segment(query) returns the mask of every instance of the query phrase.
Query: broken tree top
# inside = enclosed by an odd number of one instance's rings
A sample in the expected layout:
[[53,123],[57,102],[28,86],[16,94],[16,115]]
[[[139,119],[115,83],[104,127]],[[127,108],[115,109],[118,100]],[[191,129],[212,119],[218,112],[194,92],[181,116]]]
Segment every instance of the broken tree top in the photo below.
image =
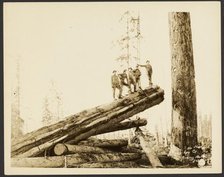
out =
[[164,100],[164,91],[157,86],[153,86],[155,87],[147,88],[144,90],[140,90],[121,99],[113,101],[113,102],[95,107],[91,109],[88,109],[76,114],[69,116],[62,121],[51,125],[43,127],[35,131],[29,133],[18,139],[12,141],[11,156],[14,157],[34,157],[44,152],[44,151],[54,147],[55,144],[60,143],[65,143],[71,141],[75,144],[92,136],[106,132],[110,128],[118,124],[122,121],[131,117],[147,109],[160,103]]

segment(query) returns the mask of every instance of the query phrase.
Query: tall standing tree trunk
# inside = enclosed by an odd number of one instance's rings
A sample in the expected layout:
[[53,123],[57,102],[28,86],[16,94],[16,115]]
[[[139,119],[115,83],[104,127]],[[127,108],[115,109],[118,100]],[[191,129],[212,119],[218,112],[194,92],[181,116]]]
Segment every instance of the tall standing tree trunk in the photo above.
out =
[[172,65],[171,69],[172,77],[172,135],[172,141],[173,145],[179,148],[182,153],[187,147],[191,147],[197,144],[197,122],[196,99],[196,95],[195,76],[193,56],[192,38],[190,17],[190,13],[186,12],[171,12],[169,15],[170,42],[172,59]]

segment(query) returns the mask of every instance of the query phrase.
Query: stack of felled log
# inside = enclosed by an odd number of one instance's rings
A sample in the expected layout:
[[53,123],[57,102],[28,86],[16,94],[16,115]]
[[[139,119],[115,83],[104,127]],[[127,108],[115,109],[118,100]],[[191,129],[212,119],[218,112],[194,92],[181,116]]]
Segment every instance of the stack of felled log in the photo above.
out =
[[[138,127],[144,126],[147,124],[147,120],[143,119],[131,120],[124,120],[162,102],[164,98],[164,91],[157,86],[141,90],[140,90],[125,97],[107,104],[88,109],[74,115],[70,116],[59,122],[39,129],[29,133],[18,139],[12,141],[11,154],[11,165],[14,167],[51,167],[49,168],[64,167],[91,168],[131,168],[138,167],[137,160],[141,158],[142,151],[129,145],[127,139],[116,139],[112,140],[104,139],[98,139],[94,137],[96,135],[128,129],[137,127],[138,128],[137,135],[140,139],[143,151],[147,151],[147,150],[144,140],[144,136]],[[154,157],[153,153],[145,154],[154,161]],[[161,166],[157,162],[154,166]]]

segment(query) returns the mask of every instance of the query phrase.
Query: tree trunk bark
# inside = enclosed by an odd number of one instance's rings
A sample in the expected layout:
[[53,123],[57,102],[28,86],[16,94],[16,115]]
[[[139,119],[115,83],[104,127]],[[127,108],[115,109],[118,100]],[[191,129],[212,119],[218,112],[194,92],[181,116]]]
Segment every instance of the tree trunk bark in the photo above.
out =
[[75,164],[71,166],[66,166],[69,168],[138,168],[139,166],[136,162],[132,161],[124,161],[122,162],[110,162],[102,163],[104,162],[100,163],[87,163],[79,164]]
[[173,145],[180,149],[180,153],[188,147],[192,147],[197,144],[197,121],[196,98],[195,73],[194,68],[193,54],[192,39],[190,17],[190,13],[186,12],[173,12],[169,14],[170,41],[172,60],[172,65],[171,69],[172,77],[172,141]]
[[110,151],[110,150],[97,147],[88,146],[80,145],[74,145],[58,143],[58,144],[55,145],[54,150],[55,155],[59,155],[57,156],[64,155],[78,153],[96,153],[94,154],[101,153],[108,153],[113,151]]
[[157,167],[161,167],[163,166],[160,161],[156,154],[153,150],[153,148],[150,142],[148,142],[145,138],[145,136],[140,129],[137,129],[135,132],[140,142],[140,144],[143,150],[146,154],[147,157],[153,168]]
[[127,145],[129,146],[125,146],[118,149],[119,152],[132,153],[138,153],[143,154],[144,153],[141,149],[132,147],[133,146]]
[[108,148],[119,147],[123,147],[128,145],[128,140],[126,139],[114,139],[110,140],[106,139],[101,139],[92,138],[82,141],[79,142],[78,145],[82,145],[95,147]]
[[46,157],[48,158],[43,157],[25,158],[11,158],[11,167],[26,167],[43,168],[61,168],[65,166],[65,160],[64,156],[56,156],[54,157]]
[[141,158],[141,155],[137,153],[111,153],[101,154],[85,153],[81,153],[79,154],[75,154],[63,156],[52,156],[45,158],[46,157],[41,157],[21,158],[11,158],[11,166],[14,167],[37,167],[48,168],[69,167],[73,167],[82,163],[95,163],[114,162],[112,163],[127,161],[139,159]]
[[[145,95],[146,97],[142,99],[135,103],[130,104],[127,106],[119,110],[120,111],[113,112],[107,116],[105,117],[100,118],[94,121],[88,125],[86,131],[80,134],[75,136],[72,134],[66,138],[65,137],[65,141],[70,141],[68,140],[73,139],[73,142],[78,142],[91,136],[99,133],[100,132],[105,131],[110,127],[124,120],[125,119],[129,118],[136,114],[145,110],[162,102],[164,98],[163,97],[164,93],[163,90],[159,89],[161,90],[149,96]],[[145,91],[144,93],[141,94],[145,94]]]
[[99,106],[92,109],[86,110],[74,115],[69,117],[65,120],[55,124],[40,129],[32,132],[19,139],[12,144],[11,153],[12,157],[32,157],[44,152],[47,149],[55,145],[56,143],[65,142],[72,140],[77,143],[82,140],[90,137],[91,136],[107,130],[107,129],[132,116],[149,108],[158,104],[163,101],[164,97],[164,91],[158,87],[153,87],[155,88],[151,88],[131,94],[124,98],[105,105]]
[[101,132],[100,132],[97,134],[96,135],[107,133],[118,131],[122,130],[126,130],[129,129],[143,126],[147,125],[147,120],[145,119],[137,119],[139,120],[134,120],[121,122],[115,125],[108,128],[109,129],[104,130]]

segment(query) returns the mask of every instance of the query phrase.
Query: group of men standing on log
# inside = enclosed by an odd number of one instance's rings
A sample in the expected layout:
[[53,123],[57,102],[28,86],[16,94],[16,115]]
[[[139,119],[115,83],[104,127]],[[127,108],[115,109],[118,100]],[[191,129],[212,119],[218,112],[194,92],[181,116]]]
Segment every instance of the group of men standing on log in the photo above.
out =
[[122,73],[118,73],[116,72],[118,71],[114,70],[111,78],[111,82],[113,91],[113,98],[116,99],[115,94],[117,89],[119,91],[119,95],[118,97],[119,99],[122,98],[122,93],[124,85],[125,86],[128,88],[129,92],[130,93],[135,92],[140,89],[141,89],[141,72],[139,68],[139,67],[143,67],[146,69],[148,78],[149,86],[152,86],[152,78],[151,80],[152,74],[152,67],[150,64],[149,60],[147,60],[145,65],[143,65],[137,64],[136,68],[133,70],[130,66],[127,71],[127,69],[125,69]]

